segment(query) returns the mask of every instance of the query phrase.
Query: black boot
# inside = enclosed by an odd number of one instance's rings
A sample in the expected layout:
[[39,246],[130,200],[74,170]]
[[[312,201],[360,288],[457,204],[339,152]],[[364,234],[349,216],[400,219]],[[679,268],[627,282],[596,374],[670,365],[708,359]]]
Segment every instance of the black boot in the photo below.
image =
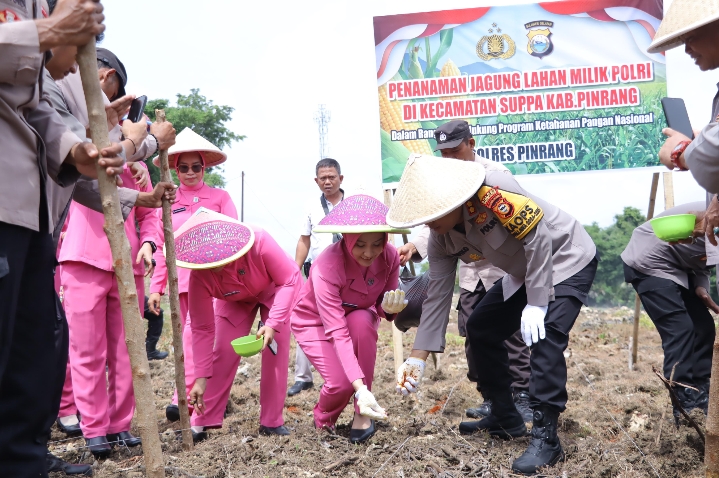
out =
[[699,390],[699,392],[695,392],[695,408],[699,408],[703,411],[705,415],[708,413],[709,393],[710,386],[710,382],[708,380],[696,386]]
[[479,407],[466,409],[466,416],[470,418],[482,418],[491,415],[491,406],[492,404],[491,400],[485,399]]
[[525,423],[533,421],[533,411],[530,406],[530,398],[529,393],[525,390],[520,390],[514,392],[514,403],[517,410],[525,421]]
[[499,392],[486,392],[485,397],[492,402],[491,410],[491,414],[478,421],[464,422],[460,422],[459,429],[462,434],[472,434],[481,431],[486,431],[492,436],[496,436],[502,438],[512,438],[524,436],[528,433],[524,420],[515,407],[510,390]]
[[92,466],[87,464],[71,464],[66,462],[48,451],[46,458],[48,472],[62,472],[67,475],[77,475],[92,476],[93,473]]
[[518,458],[514,462],[512,466],[512,471],[528,475],[535,474],[540,467],[551,466],[564,459],[564,453],[557,432],[559,412],[551,407],[547,406],[538,406],[533,413],[533,427],[531,433],[532,438],[526,451]]
[[[692,410],[697,407],[696,402],[697,398],[699,398],[700,393],[688,388],[678,386],[673,389],[680,406],[688,413]],[[679,426],[679,421],[682,415],[678,407],[673,405],[673,413],[676,425]],[[707,403],[708,408],[708,397],[706,397]]]

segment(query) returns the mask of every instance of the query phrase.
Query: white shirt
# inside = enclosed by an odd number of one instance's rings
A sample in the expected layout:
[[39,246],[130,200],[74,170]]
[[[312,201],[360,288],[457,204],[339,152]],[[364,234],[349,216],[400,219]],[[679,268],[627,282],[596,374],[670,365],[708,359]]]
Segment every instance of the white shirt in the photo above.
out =
[[[300,234],[304,236],[310,236],[310,248],[306,261],[314,261],[321,252],[327,247],[333,243],[333,234],[329,233],[316,233],[311,230],[324,218],[325,214],[319,194],[314,199],[309,201],[304,209],[308,211],[303,220],[300,230]],[[334,206],[328,199],[327,202],[328,212],[332,210]]]

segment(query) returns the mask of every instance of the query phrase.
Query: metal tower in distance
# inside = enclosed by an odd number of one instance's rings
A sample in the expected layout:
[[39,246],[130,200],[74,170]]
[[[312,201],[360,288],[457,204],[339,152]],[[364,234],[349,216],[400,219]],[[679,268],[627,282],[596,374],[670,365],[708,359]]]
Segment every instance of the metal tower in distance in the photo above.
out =
[[320,104],[317,111],[314,115],[314,121],[318,124],[319,138],[319,149],[320,159],[327,157],[327,142],[328,126],[331,119],[330,111],[326,108],[324,104]]

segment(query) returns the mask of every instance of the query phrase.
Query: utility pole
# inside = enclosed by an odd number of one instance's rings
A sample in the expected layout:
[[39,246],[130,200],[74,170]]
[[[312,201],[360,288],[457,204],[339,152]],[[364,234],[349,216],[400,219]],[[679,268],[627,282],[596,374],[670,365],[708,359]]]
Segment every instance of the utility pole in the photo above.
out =
[[322,104],[320,104],[317,111],[314,116],[314,121],[318,124],[319,136],[319,147],[320,159],[327,157],[327,142],[328,126],[331,119],[330,111]]
[[245,175],[244,171],[242,171],[241,176],[241,191],[242,189],[241,196],[241,214],[240,221],[244,223],[244,181]]

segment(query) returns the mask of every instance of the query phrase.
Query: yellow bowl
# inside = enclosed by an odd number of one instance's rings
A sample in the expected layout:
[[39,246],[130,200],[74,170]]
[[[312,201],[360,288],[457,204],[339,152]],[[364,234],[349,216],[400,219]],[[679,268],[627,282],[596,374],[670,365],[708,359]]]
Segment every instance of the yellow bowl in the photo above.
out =
[[257,339],[255,335],[249,335],[233,340],[231,344],[234,350],[239,356],[248,357],[255,355],[261,351],[263,343],[263,338]]
[[664,216],[652,219],[650,222],[652,228],[656,236],[663,241],[673,242],[691,237],[695,226],[696,216],[692,214],[680,214],[676,215]]

